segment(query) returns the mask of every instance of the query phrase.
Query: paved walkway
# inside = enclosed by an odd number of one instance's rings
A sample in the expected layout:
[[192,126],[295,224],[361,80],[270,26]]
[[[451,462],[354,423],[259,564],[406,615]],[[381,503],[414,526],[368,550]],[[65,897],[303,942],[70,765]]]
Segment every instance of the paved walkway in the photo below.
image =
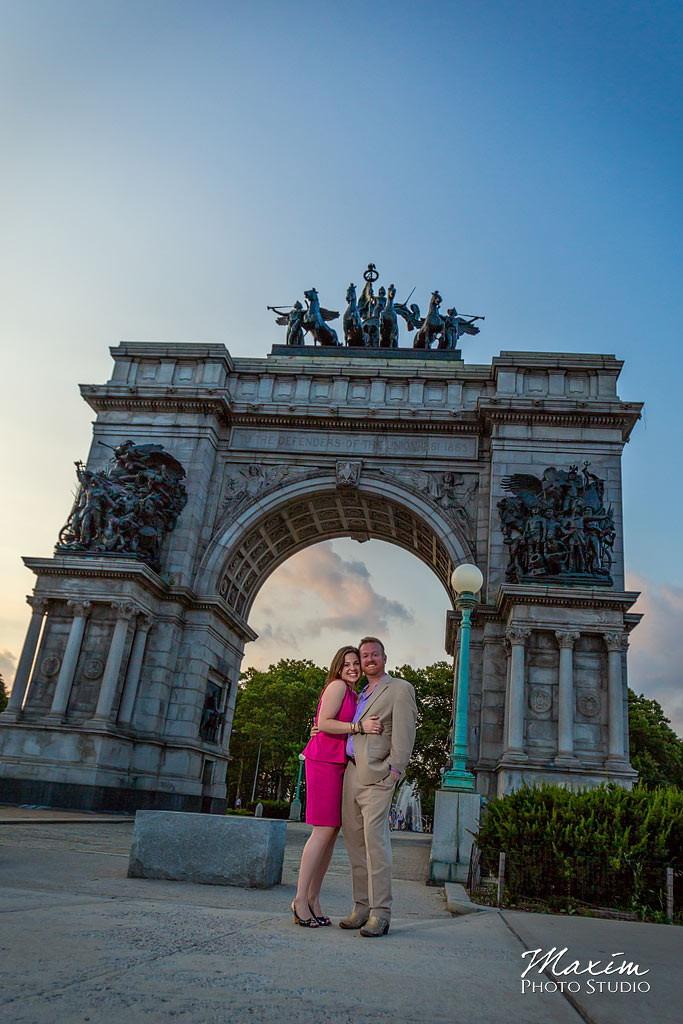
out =
[[[132,821],[92,821],[92,816],[15,814],[0,808],[13,825],[0,825],[0,1007],[15,1024],[67,1024],[84,1021],[94,1024],[229,1024],[247,1021],[263,1024],[414,1024],[433,1021],[439,1024],[581,1024],[630,1024],[649,1016],[660,1024],[680,1024],[681,928],[493,911],[454,919],[446,910],[442,890],[424,886],[430,837],[394,833],[395,883],[394,918],[389,936],[374,942],[335,927],[308,931],[294,926],[288,907],[294,893],[298,860],[309,829],[304,825],[289,825],[283,885],[264,891],[126,878]],[[523,950],[569,946],[571,959],[594,960],[618,953],[648,969],[651,992],[619,995],[605,992],[573,996],[574,1004],[557,991],[522,992]],[[336,920],[350,910],[348,865],[341,841],[337,846],[326,885],[324,908]],[[537,986],[549,980],[535,975]]]

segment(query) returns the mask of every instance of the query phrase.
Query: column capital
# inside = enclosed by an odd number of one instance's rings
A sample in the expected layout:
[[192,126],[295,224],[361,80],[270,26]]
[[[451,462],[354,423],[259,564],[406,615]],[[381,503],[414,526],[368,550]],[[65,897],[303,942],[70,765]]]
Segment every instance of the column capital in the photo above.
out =
[[506,631],[506,638],[511,645],[524,645],[531,635],[532,631],[531,627],[511,626]]
[[67,606],[73,610],[74,617],[86,618],[89,614],[92,608],[92,603],[93,602],[73,599],[69,599],[67,602]]
[[32,607],[34,613],[39,613],[44,614],[48,607],[49,603],[49,599],[47,598],[35,595],[27,595],[26,598],[27,603]]
[[138,610],[133,603],[126,601],[111,602],[111,606],[116,612],[117,620],[122,619],[128,620],[136,614]]
[[608,652],[619,652],[627,650],[628,646],[628,638],[627,634],[619,632],[611,632],[603,634],[603,636]]
[[572,649],[576,641],[580,638],[581,634],[579,631],[569,630],[559,630],[554,632],[560,649],[567,648]]
[[149,631],[155,623],[155,619],[150,613],[139,613],[136,620],[138,630],[145,632]]

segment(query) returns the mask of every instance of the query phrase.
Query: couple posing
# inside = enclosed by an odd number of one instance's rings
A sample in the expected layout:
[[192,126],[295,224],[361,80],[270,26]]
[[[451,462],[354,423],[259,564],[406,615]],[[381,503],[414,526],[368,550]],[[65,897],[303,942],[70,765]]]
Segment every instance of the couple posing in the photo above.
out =
[[[348,645],[339,650],[333,660],[321,695],[311,738],[304,751],[306,759],[306,822],[314,827],[302,853],[297,892],[292,908],[296,924],[306,927],[317,927],[331,924],[320,907],[320,891],[341,825],[351,867],[354,907],[350,915],[339,923],[342,929],[359,929],[362,936],[375,937],[388,933],[390,923],[392,858],[388,817],[395,785],[404,772],[414,746],[417,712],[414,690],[409,683],[386,673],[386,656],[383,645],[376,637],[365,637],[356,648]],[[358,696],[354,687],[364,673],[368,683]]]

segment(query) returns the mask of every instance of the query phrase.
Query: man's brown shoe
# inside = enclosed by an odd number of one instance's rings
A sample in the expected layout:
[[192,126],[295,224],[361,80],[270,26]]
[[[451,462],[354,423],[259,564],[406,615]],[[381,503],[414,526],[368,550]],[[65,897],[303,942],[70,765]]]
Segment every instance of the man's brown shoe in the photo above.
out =
[[385,935],[389,931],[390,922],[388,919],[371,915],[366,923],[360,930],[360,934],[365,937],[377,937]]
[[365,925],[369,918],[369,915],[364,916],[357,913],[355,909],[347,918],[343,919],[339,922],[339,927],[346,930],[352,930],[361,928]]

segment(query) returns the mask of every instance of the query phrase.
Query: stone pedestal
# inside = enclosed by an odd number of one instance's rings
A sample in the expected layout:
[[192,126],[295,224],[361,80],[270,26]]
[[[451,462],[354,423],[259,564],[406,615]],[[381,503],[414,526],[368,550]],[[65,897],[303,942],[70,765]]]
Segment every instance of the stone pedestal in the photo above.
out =
[[301,820],[301,801],[295,798],[291,803],[290,807],[289,816],[289,820],[297,822]]
[[438,884],[445,882],[465,882],[467,878],[473,835],[478,830],[482,803],[480,794],[440,790],[436,794],[432,845],[430,857],[429,882]]
[[158,878],[209,884],[239,886],[247,888],[269,888],[281,882],[286,834],[286,824],[283,820],[238,818],[178,812],[137,811],[128,867],[128,877]]

